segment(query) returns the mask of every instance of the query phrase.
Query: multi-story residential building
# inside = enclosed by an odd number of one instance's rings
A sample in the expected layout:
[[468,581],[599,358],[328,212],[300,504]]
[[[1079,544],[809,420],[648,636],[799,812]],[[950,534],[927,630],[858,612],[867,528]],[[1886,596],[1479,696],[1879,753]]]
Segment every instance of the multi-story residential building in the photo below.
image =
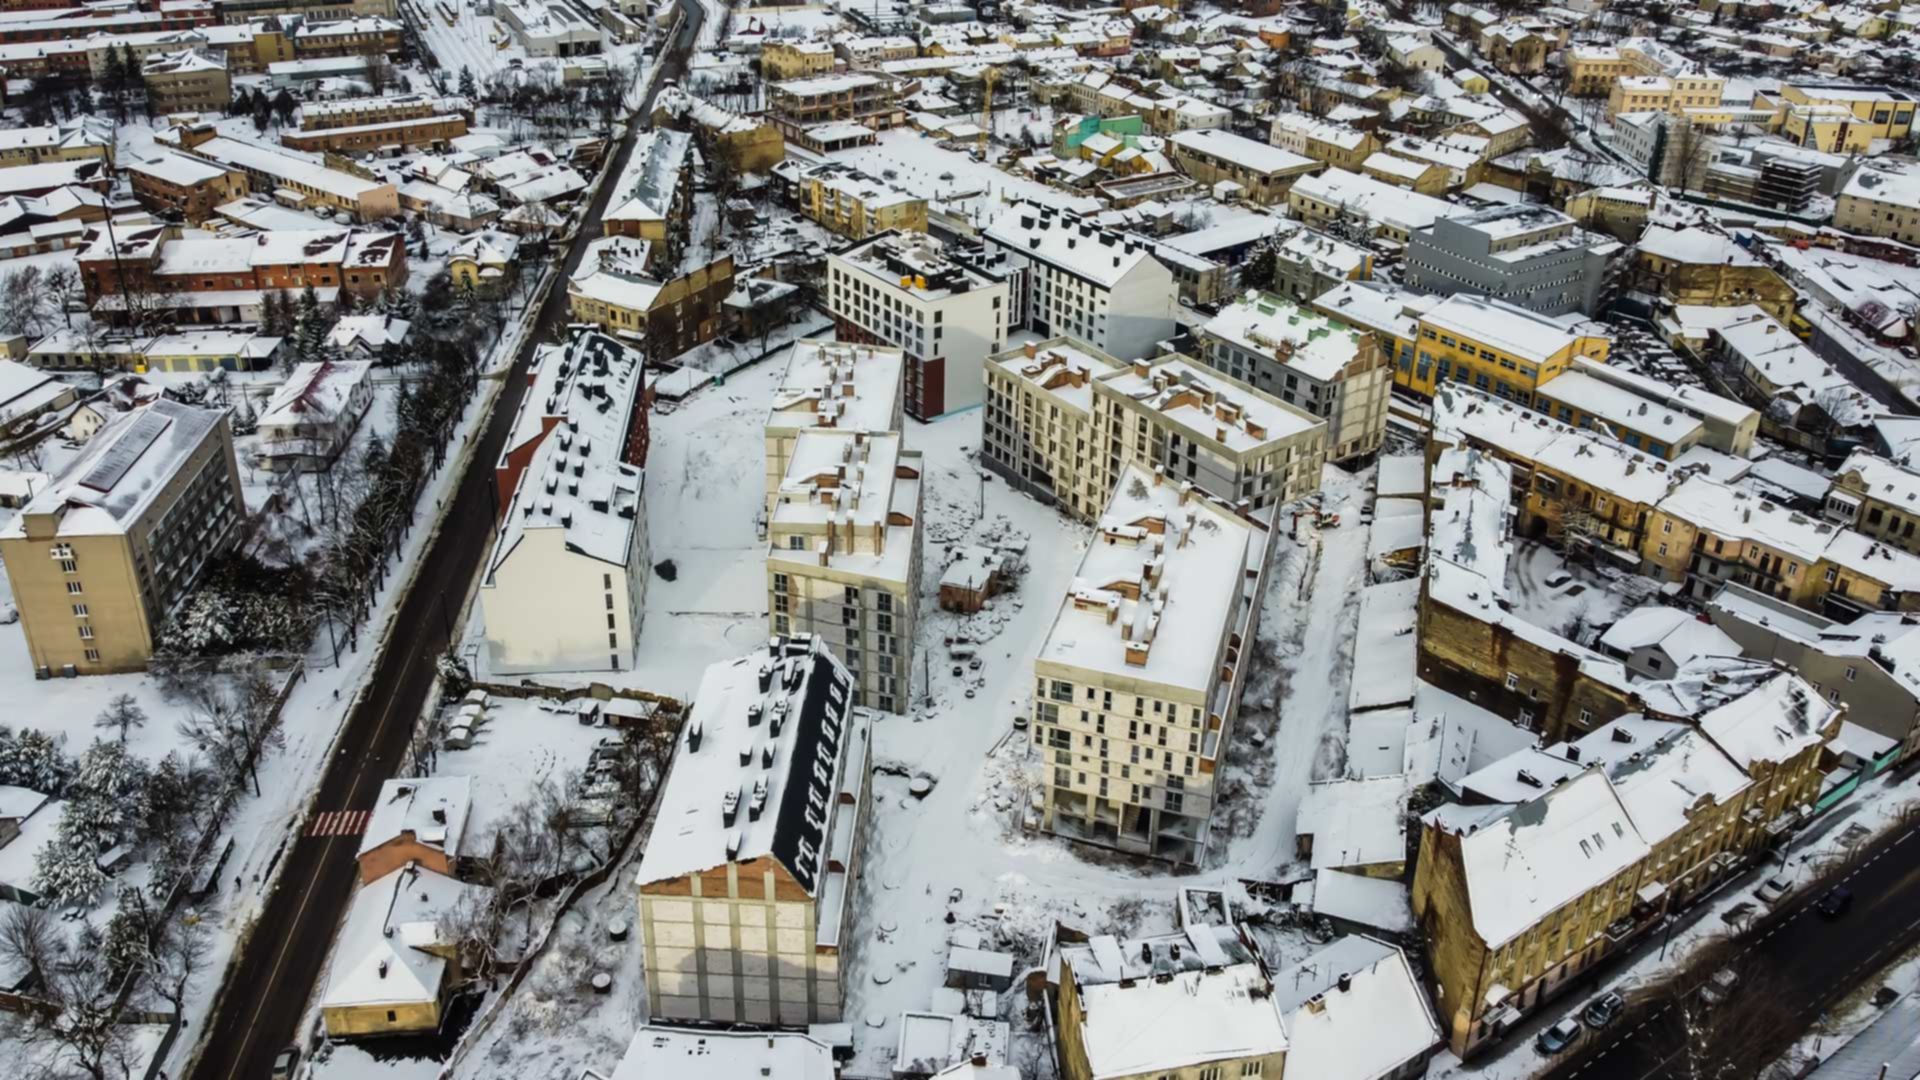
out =
[[[1598,724],[1633,710],[1631,677],[1623,664],[1523,618],[1515,609],[1506,583],[1512,558],[1512,499],[1524,489],[1515,466],[1477,447],[1453,445],[1432,457],[1430,486],[1435,506],[1428,515],[1428,571],[1422,578],[1416,611],[1418,674],[1424,680],[1552,737],[1588,731]],[[1462,437],[1436,427],[1436,438],[1443,445]]]
[[468,119],[457,112],[420,118],[401,119],[358,125],[284,131],[281,136],[282,144],[292,149],[311,152],[371,153],[398,146],[414,149],[447,149],[453,140],[468,133]]
[[759,53],[763,77],[776,81],[795,80],[832,73],[837,59],[833,43],[826,41],[788,41],[774,40],[763,43]]
[[374,399],[371,361],[329,360],[298,364],[260,413],[254,463],[276,471],[327,470],[346,448]]
[[1767,263],[1719,229],[1697,226],[1683,227],[1649,224],[1635,245],[1635,287],[1658,295],[1664,307],[1743,307],[1751,304],[1777,320],[1789,319],[1800,301],[1797,291]]
[[645,273],[649,244],[622,236],[604,236],[592,241],[567,288],[570,314],[575,321],[595,324],[610,333],[638,340],[650,359],[666,360],[713,339],[726,325],[724,303],[735,287],[732,255],[721,255],[712,262],[662,282]]
[[1501,1035],[1562,988],[1570,976],[1586,970],[1647,923],[1650,916],[1636,916],[1641,868],[1650,850],[1602,769],[1588,769],[1522,803],[1485,806],[1446,805],[1425,815],[1412,894],[1413,912],[1427,939],[1428,958],[1437,984],[1437,1005],[1450,1048],[1464,1058]]
[[219,112],[231,107],[233,99],[228,69],[222,56],[190,49],[177,52],[160,52],[142,60],[140,71],[151,107],[158,113],[165,114],[184,112]]
[[1415,231],[1429,226],[1438,218],[1470,213],[1469,208],[1383,182],[1365,174],[1331,167],[1324,172],[1297,180],[1289,189],[1287,198],[1290,211],[1313,228],[1322,230],[1347,229],[1404,243],[1408,242]]
[[1451,381],[1465,384],[1529,406],[1538,387],[1572,366],[1579,357],[1605,362],[1611,341],[1598,326],[1582,325],[1579,329],[1500,300],[1458,293],[1418,315],[1418,354],[1409,360],[1403,356],[1395,377],[1396,385],[1414,394],[1431,397],[1440,384]]
[[672,763],[659,793],[654,827],[636,875],[649,1018],[791,1026],[842,1021],[846,958],[857,940],[853,918],[870,802],[872,749],[869,722],[855,706],[854,678],[819,639],[803,636],[774,638],[761,650],[707,667],[675,746]]
[[99,226],[90,231],[87,244],[77,256],[84,293],[91,304],[123,292],[180,294],[313,288],[344,289],[368,300],[407,281],[406,247],[400,234],[348,227],[330,230],[271,230],[252,237],[195,236],[175,239],[170,228],[159,224],[118,228],[111,234]]
[[829,162],[807,167],[795,160],[777,167],[793,171],[793,192],[802,212],[834,233],[858,241],[883,231],[921,232],[927,232],[927,199],[843,163]]
[[1371,280],[1373,273],[1373,254],[1369,249],[1305,228],[1293,232],[1275,246],[1272,291],[1291,298],[1298,303],[1308,303],[1346,282]]
[[1236,190],[1239,196],[1258,204],[1270,206],[1285,201],[1287,191],[1296,179],[1325,169],[1324,162],[1220,129],[1182,131],[1168,140],[1171,157],[1180,169],[1195,180],[1222,194]]
[[1778,90],[1755,94],[1754,107],[1773,110],[1779,135],[1796,144],[1836,153],[1866,153],[1875,141],[1900,141],[1912,131],[1917,100],[1907,92],[1882,86],[1847,83],[1783,82]]
[[1303,112],[1290,112],[1277,114],[1270,125],[1269,141],[1274,145],[1331,166],[1352,171],[1357,170],[1367,158],[1380,149],[1381,143],[1372,133]]
[[1824,500],[1825,516],[1909,553],[1920,553],[1920,537],[1916,537],[1920,512],[1920,473],[1865,450],[1857,450],[1841,465]]
[[1836,228],[1863,235],[1884,237],[1907,243],[1920,241],[1920,171],[1908,163],[1875,161],[1859,162],[1845,182],[1836,200],[1833,223]]
[[906,360],[898,348],[808,339],[794,343],[765,424],[766,492],[770,511],[787,473],[795,440],[801,432],[817,428],[843,431],[894,432],[904,431],[902,374]]
[[1010,326],[1027,329],[1043,336],[1071,335],[1125,361],[1150,355],[1161,341],[1174,336],[1177,290],[1170,271],[1144,244],[1077,215],[1028,204],[1007,211],[983,233],[989,250],[1004,255],[1010,293]]
[[767,520],[769,617],[773,634],[813,634],[850,669],[856,703],[886,712],[905,712],[910,702],[921,565],[921,455],[905,449],[901,435],[814,427],[796,434]]
[[807,128],[827,124],[891,127],[902,117],[898,87],[892,78],[873,73],[860,72],[821,75],[772,83],[769,88],[768,110],[775,123],[790,134],[802,134]]
[[683,131],[700,130],[706,140],[703,144],[741,173],[765,172],[785,157],[785,144],[778,128],[758,115],[745,115],[718,107],[675,86],[663,86],[655,100],[654,124],[656,128],[673,127]]
[[[1669,383],[1591,359],[1577,356],[1568,371],[1538,386],[1535,404],[1567,423],[1587,427],[1596,419],[1640,435],[1640,444],[1622,436],[1633,448],[1650,450],[1654,442],[1665,444],[1670,451],[1659,456],[1677,457],[1671,450],[1674,439],[1660,437],[1667,429],[1684,430],[1690,418],[1700,424],[1700,444],[1740,458],[1748,457],[1761,420],[1759,412],[1743,403],[1691,385]],[[1594,381],[1626,392],[1639,401],[1607,396],[1591,385]],[[1667,411],[1681,415],[1669,423],[1658,420]],[[1643,402],[1650,406],[1646,413],[1639,410]],[[1580,379],[1563,382],[1576,374]]]
[[610,204],[602,225],[607,235],[645,240],[653,247],[646,263],[664,263],[671,267],[678,260],[693,213],[692,139],[689,134],[668,128],[657,128],[639,135],[628,164],[618,183],[621,195]]
[[1216,781],[1233,729],[1270,558],[1268,527],[1165,473],[1130,464],[1123,467],[1090,544],[1034,664],[1034,740],[1048,759],[1042,826],[1057,834],[1185,864],[1198,864],[1209,842]]
[[1071,337],[1058,337],[989,356],[986,366],[987,397],[983,418],[983,464],[1029,492],[1053,502],[1078,519],[1089,521],[1106,505],[1108,492],[1096,460],[1102,449],[1094,415],[1093,381],[1124,367],[1123,362]]
[[1094,476],[1109,495],[1128,465],[1193,484],[1226,503],[1249,512],[1263,512],[1318,492],[1326,451],[1326,421],[1177,353],[1150,361],[1138,360],[1094,380],[1093,406],[1096,444],[1103,452],[1094,456]]
[[1767,435],[1819,455],[1848,451],[1866,439],[1868,421],[1884,407],[1756,304],[1687,313],[1708,315],[1704,346],[1696,351],[1730,377],[1745,399],[1763,407],[1759,428]]
[[1327,423],[1326,441],[1328,461],[1341,461],[1377,451],[1384,437],[1393,382],[1393,363],[1371,333],[1269,294],[1252,294],[1224,308],[1200,329],[1198,357],[1212,367],[1322,419]]
[[135,197],[149,210],[178,212],[189,222],[197,224],[215,216],[219,206],[245,196],[249,190],[247,176],[239,170],[173,151],[157,149],[153,153],[127,163],[125,171],[131,182]]
[[207,564],[231,545],[245,512],[227,412],[162,400],[108,420],[67,468],[27,501],[0,536],[0,547],[32,662],[39,673],[95,674],[144,670],[173,606],[190,591]]
[[249,142],[221,137],[210,125],[201,130],[173,129],[179,150],[246,174],[256,193],[270,194],[284,201],[291,194],[304,197],[304,204],[341,211],[364,223],[394,216],[400,212],[397,188],[394,184],[377,182],[323,166],[309,158]]
[[[1259,952],[1234,926],[1194,922],[1177,932],[1126,940],[1107,935],[1053,946],[1058,955],[1057,1028],[1063,1076],[1072,1080],[1138,1080],[1168,1076],[1255,1077],[1282,1080],[1291,1050],[1280,995],[1293,988],[1276,985]],[[1140,1017],[1154,1017],[1154,1036],[1142,1039]]]
[[1905,614],[1869,613],[1844,624],[1735,583],[1728,583],[1708,602],[1706,611],[1714,626],[1738,643],[1743,653],[1765,663],[1782,664],[1807,681],[1829,704],[1845,708],[1848,722],[1896,741],[1903,760],[1920,751],[1920,629]]
[[1920,611],[1920,557],[1853,529],[1812,518],[1705,475],[1692,475],[1677,485],[1651,509],[1642,546],[1643,573],[1683,585],[1688,596],[1707,601],[1729,580],[1796,605],[1847,619],[1875,611]]
[[1538,388],[1534,406],[1566,424],[1603,433],[1637,451],[1644,451],[1651,457],[1672,461],[1706,440],[1706,424],[1693,415],[1638,394],[1631,389],[1577,367],[1561,373]]
[[602,333],[577,330],[566,345],[544,346],[537,355],[528,388],[495,471],[505,504],[479,591],[491,671],[501,672],[621,670],[631,667],[642,623],[644,594],[651,572],[644,494],[647,428],[643,354]]
[[827,302],[840,340],[884,344],[902,349],[906,358],[905,410],[922,421],[978,404],[983,396],[983,367],[986,356],[1003,349],[1011,318],[1008,282],[1000,275],[950,258],[942,242],[922,233],[884,233],[827,256]]
[[302,58],[317,58],[351,56],[382,56],[397,53],[400,49],[403,29],[400,23],[388,17],[370,15],[327,21],[312,20],[302,22],[294,32],[295,53]]
[[1344,283],[1314,299],[1308,305],[1314,310],[1371,333],[1396,368],[1396,385],[1402,377],[1400,373],[1411,369],[1419,336],[1418,315],[1442,302],[1438,297],[1414,293],[1398,287],[1368,281]]
[[1432,224],[1413,233],[1406,254],[1405,282],[1416,290],[1447,295],[1464,292],[1491,297],[1540,314],[1593,313],[1598,307],[1611,266],[1624,249],[1617,240],[1580,229],[1572,218],[1552,208],[1522,205],[1493,207],[1463,216],[1436,219]]
[[300,129],[308,131],[357,127],[456,114],[471,117],[473,104],[461,97],[443,97],[422,93],[407,93],[379,96],[346,98],[337,100],[309,102],[302,104]]
[[1370,178],[1426,196],[1441,196],[1452,184],[1452,172],[1438,162],[1419,160],[1384,151],[1373,154],[1360,164],[1359,171]]
[[112,160],[114,141],[112,129],[91,117],[81,117],[69,122],[35,127],[21,127],[0,132],[0,168],[60,161]]

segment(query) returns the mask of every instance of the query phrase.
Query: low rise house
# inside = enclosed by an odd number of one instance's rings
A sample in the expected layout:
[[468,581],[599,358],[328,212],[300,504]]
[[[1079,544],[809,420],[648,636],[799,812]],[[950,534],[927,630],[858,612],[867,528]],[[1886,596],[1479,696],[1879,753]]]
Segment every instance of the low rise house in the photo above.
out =
[[328,469],[345,449],[373,402],[372,364],[366,361],[332,360],[298,364],[258,416],[259,443],[255,452],[256,463],[274,471],[320,471]]
[[856,703],[886,712],[906,712],[911,684],[920,597],[922,456],[906,449],[898,432],[872,433],[815,426],[796,434],[767,519],[767,565],[770,626],[773,635],[811,634],[850,669]]
[[25,432],[30,424],[38,426],[40,417],[56,410],[62,409],[76,401],[80,395],[77,387],[57,379],[29,364],[11,359],[0,359],[0,431],[12,436]]
[[462,856],[471,853],[472,839],[465,833],[472,806],[472,781],[466,777],[418,777],[385,781],[367,823],[356,858],[361,882],[367,886],[402,868],[413,866],[447,877],[462,877]]
[[355,221],[367,223],[398,215],[400,211],[397,189],[392,183],[382,183],[320,165],[309,158],[249,142],[217,135],[210,129],[176,129],[168,134],[181,150],[246,175],[256,193],[269,194],[280,200],[345,213]]
[[1659,680],[1672,678],[1686,665],[1701,657],[1734,657],[1742,654],[1741,644],[1709,623],[1679,608],[1650,604],[1631,610],[1602,634],[1598,643],[1600,650],[1622,661],[1633,675]]
[[788,1025],[842,1022],[844,957],[855,941],[853,896],[871,798],[871,726],[854,704],[853,676],[817,638],[774,638],[761,650],[707,667],[677,739],[672,764],[658,796],[656,822],[637,871],[639,927],[644,942],[648,1016],[654,1019]]
[[1537,387],[1536,406],[1566,423],[1583,428],[1607,430],[1630,447],[1672,460],[1680,456],[1697,444],[1740,458],[1747,457],[1760,424],[1760,413],[1752,407],[1697,386],[1669,383],[1586,357],[1575,357],[1568,369]]
[[647,430],[642,354],[603,334],[578,329],[566,346],[545,346],[537,356],[530,386],[496,468],[497,483],[507,500],[479,591],[492,672],[622,670],[631,665],[641,628],[643,601],[651,570],[643,494]]
[[734,264],[731,255],[721,255],[710,263],[664,281],[647,274],[649,244],[617,235],[605,236],[590,242],[578,270],[567,284],[569,311],[576,322],[590,323],[639,345],[651,358],[667,360],[719,336],[727,321],[724,303],[734,290]]
[[1824,500],[1825,516],[1909,553],[1920,553],[1920,537],[1916,537],[1916,519],[1920,519],[1920,473],[1865,450],[1856,450],[1840,467]]
[[1316,229],[1338,228],[1358,231],[1405,244],[1415,231],[1427,227],[1440,218],[1470,213],[1469,208],[1386,183],[1369,175],[1332,167],[1324,172],[1297,180],[1288,191],[1287,200],[1291,213]]
[[[1268,577],[1269,528],[1183,482],[1129,464],[1123,467],[1085,555],[1034,663],[1034,739],[1054,764],[1046,776],[1042,827],[1059,835],[1185,864],[1198,864],[1209,843],[1217,770],[1229,743],[1248,666],[1245,649]],[[1127,717],[1125,735],[1108,717]]]
[[439,1033],[455,993],[464,985],[467,973],[458,942],[443,930],[443,917],[482,889],[415,865],[405,865],[361,886],[355,894],[335,946],[319,1010],[329,1039]]
[[1368,936],[1342,936],[1294,965],[1273,973],[1273,996],[1287,1034],[1287,1056],[1278,1080],[1323,1076],[1329,1080],[1406,1080],[1423,1075],[1443,1037],[1423,982],[1400,949]]
[[922,232],[927,231],[927,203],[924,197],[845,165],[833,161],[803,169],[795,162],[795,194],[803,213],[836,234],[858,241],[885,231]]
[[0,536],[0,546],[33,665],[41,673],[89,674],[144,670],[168,612],[192,587],[208,563],[232,544],[244,512],[227,411],[190,406],[164,399],[112,418],[53,482],[33,496]]
[[1199,358],[1211,366],[1326,421],[1327,460],[1341,461],[1378,451],[1384,436],[1393,379],[1392,362],[1371,333],[1269,294],[1251,294],[1227,306],[1201,328]]

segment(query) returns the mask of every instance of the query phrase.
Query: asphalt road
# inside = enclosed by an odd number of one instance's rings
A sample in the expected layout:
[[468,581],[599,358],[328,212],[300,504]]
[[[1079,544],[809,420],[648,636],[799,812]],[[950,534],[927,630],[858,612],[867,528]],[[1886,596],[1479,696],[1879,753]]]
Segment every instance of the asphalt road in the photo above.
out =
[[[535,334],[517,359],[494,405],[480,442],[454,492],[443,528],[423,556],[418,576],[399,607],[396,630],[375,662],[367,689],[350,715],[313,799],[314,816],[334,811],[372,809],[382,783],[395,774],[432,687],[437,659],[446,650],[450,621],[462,603],[490,545],[494,524],[493,468],[525,388],[525,371],[540,334]],[[229,979],[192,1073],[195,1080],[265,1080],[276,1054],[303,1034],[298,1030],[325,965],[332,936],[344,916],[355,882],[359,835],[302,836],[291,844],[284,868]],[[578,266],[587,240],[595,235],[640,126],[636,123],[619,146],[619,161],[596,196],[564,265],[568,275]],[[703,13],[695,2],[682,0],[688,15],[668,57],[663,80],[681,75]],[[567,320],[565,287],[552,289],[539,316],[543,332],[563,328]],[[639,116],[652,112],[651,94]]]
[[[1782,1025],[1770,1053],[1785,1052],[1828,1008],[1860,987],[1875,972],[1920,940],[1920,827],[1914,827],[1869,852],[1841,880],[1855,895],[1850,911],[1830,920],[1811,909],[1827,888],[1821,884],[1805,889],[1756,925],[1742,941],[1740,956],[1730,963],[1747,979],[1760,980],[1776,998],[1784,1000],[1793,1018],[1792,1025]],[[1662,1003],[1625,1018],[1604,1032],[1586,1034],[1589,1045],[1547,1076],[1553,1079],[1638,1080],[1685,1079],[1680,1037],[1672,1004]],[[1569,1013],[1586,999],[1573,999],[1564,1011]]]

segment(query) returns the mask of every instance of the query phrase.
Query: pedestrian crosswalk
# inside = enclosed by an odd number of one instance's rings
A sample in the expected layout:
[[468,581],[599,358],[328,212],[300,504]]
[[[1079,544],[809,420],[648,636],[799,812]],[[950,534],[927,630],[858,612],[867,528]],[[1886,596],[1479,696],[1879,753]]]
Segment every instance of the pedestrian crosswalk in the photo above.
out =
[[307,829],[305,835],[311,837],[357,836],[365,832],[372,812],[365,810],[326,811],[317,815]]

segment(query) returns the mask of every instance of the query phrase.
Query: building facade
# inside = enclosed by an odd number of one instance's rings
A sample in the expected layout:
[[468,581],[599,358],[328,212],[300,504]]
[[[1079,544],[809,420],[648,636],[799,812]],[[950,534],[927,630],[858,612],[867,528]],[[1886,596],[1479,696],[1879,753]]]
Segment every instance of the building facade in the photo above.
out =
[[173,606],[189,592],[209,562],[230,547],[245,513],[227,413],[163,400],[109,420],[67,470],[25,504],[0,539],[0,547],[34,667],[46,673],[95,674],[144,670]]
[[1143,243],[1072,214],[1029,204],[1008,211],[983,234],[989,251],[1003,256],[1010,291],[1011,325],[1045,336],[1071,335],[1125,361],[1150,355],[1161,341],[1173,336],[1178,291],[1171,272]]
[[1598,309],[1611,265],[1624,249],[1616,240],[1580,229],[1572,218],[1552,208],[1529,206],[1497,206],[1463,217],[1439,219],[1413,234],[1407,250],[1405,280],[1415,290],[1446,295],[1464,292],[1491,297],[1540,314],[1594,313]]
[[1393,381],[1391,361],[1372,334],[1269,294],[1259,294],[1228,305],[1201,329],[1198,357],[1210,366],[1318,417],[1327,423],[1326,443],[1328,461],[1342,461],[1378,451],[1384,437]]

